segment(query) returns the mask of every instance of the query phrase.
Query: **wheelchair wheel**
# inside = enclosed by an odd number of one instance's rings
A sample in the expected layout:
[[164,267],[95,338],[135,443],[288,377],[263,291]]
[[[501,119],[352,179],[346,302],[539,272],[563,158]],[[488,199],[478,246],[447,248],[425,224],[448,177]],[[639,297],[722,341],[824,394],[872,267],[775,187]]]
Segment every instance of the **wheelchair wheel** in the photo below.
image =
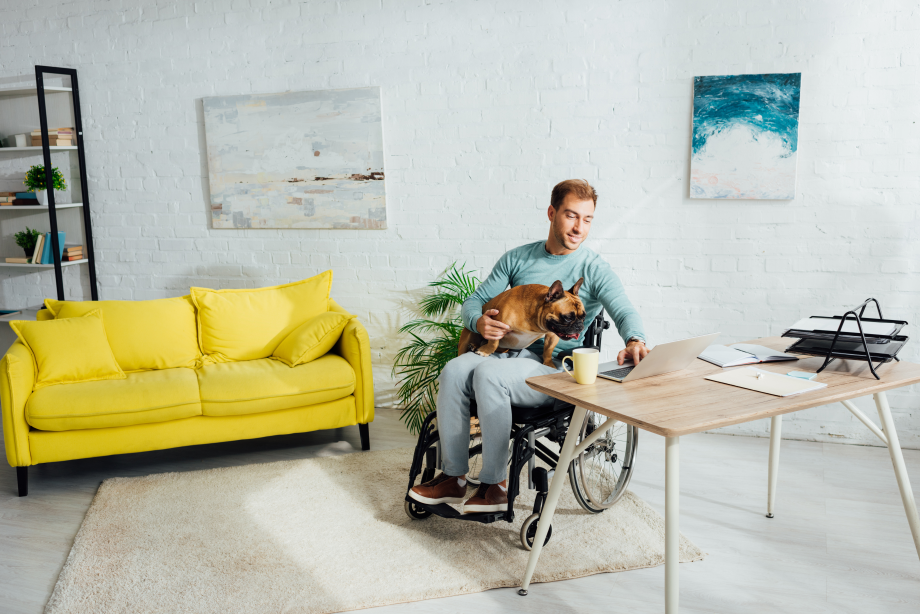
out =
[[[585,510],[594,513],[599,513],[615,504],[627,489],[632,473],[638,439],[638,429],[619,421],[603,436],[573,460],[568,469],[569,476],[576,499]],[[580,429],[578,443],[596,430],[608,418],[589,411]]]
[[405,500],[404,504],[404,508],[407,514],[410,518],[418,520],[425,519],[432,515],[432,512],[419,507],[414,503]]
[[[532,548],[536,534],[538,522],[540,517],[540,513],[534,513],[525,520],[522,526],[520,533],[521,542],[524,548],[528,551],[532,550]],[[552,533],[552,525],[550,525],[544,542],[544,546],[547,544],[551,537]]]

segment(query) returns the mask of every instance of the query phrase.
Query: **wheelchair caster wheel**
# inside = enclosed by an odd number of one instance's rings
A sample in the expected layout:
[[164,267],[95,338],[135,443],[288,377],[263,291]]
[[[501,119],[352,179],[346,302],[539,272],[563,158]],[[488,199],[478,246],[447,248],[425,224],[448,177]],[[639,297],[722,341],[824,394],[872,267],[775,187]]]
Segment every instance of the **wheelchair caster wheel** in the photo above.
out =
[[[522,526],[520,534],[522,546],[528,551],[532,550],[533,543],[536,536],[537,527],[540,516],[540,513],[534,513],[525,520]],[[551,538],[552,532],[552,526],[550,525],[543,545],[545,546]]]
[[404,504],[404,508],[407,514],[410,518],[418,520],[425,519],[432,515],[432,512],[419,507],[414,503],[405,500]]

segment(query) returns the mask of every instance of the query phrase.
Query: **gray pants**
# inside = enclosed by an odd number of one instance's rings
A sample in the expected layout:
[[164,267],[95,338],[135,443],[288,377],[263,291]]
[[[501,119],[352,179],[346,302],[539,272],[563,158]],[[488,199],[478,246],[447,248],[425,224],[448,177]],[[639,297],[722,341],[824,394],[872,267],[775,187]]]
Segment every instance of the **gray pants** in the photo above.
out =
[[540,357],[525,349],[484,357],[468,352],[449,361],[445,366],[439,378],[439,392],[437,400],[437,426],[440,436],[444,474],[452,476],[466,475],[469,468],[470,399],[475,399],[482,433],[482,468],[478,479],[483,483],[494,484],[504,481],[507,471],[511,425],[511,406],[538,407],[555,403],[553,398],[530,388],[524,381],[530,377],[559,372],[557,368],[544,366]]

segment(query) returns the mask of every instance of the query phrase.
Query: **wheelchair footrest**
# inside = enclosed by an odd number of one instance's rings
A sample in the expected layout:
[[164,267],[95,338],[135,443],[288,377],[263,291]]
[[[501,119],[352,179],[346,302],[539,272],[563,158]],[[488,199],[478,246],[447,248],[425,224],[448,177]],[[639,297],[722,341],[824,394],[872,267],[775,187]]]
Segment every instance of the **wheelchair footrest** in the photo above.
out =
[[426,510],[432,514],[445,518],[472,521],[487,524],[497,521],[504,520],[505,512],[495,512],[481,513],[461,514],[458,510],[447,504],[440,504],[430,505],[418,502],[407,495],[405,500],[410,502],[420,509]]

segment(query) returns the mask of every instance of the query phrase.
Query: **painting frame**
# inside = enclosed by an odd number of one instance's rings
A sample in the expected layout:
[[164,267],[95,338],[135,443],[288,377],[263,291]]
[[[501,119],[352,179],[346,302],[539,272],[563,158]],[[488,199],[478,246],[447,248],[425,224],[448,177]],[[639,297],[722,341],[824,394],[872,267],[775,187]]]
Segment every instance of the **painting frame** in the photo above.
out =
[[702,76],[694,77],[693,110],[689,195],[691,199],[791,200],[795,198],[801,83],[801,73],[765,73],[757,74]]
[[208,165],[211,223],[214,229],[268,228],[343,229],[385,229],[387,225],[381,93],[379,86],[358,88],[295,91],[267,94],[246,94],[203,98],[203,105]]

